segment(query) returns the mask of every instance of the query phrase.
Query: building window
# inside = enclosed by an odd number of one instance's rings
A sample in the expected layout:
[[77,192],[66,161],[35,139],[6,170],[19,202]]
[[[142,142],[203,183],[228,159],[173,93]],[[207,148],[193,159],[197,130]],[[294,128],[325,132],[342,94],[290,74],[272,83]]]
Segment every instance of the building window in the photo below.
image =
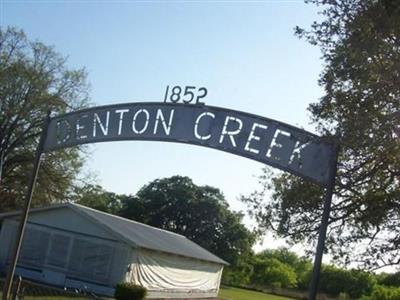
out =
[[47,259],[47,265],[60,268],[65,268],[67,263],[70,241],[71,243],[71,238],[68,236],[56,233],[53,233],[51,239],[50,247]]
[[85,278],[90,280],[104,283],[107,282],[110,267],[113,255],[113,247],[102,243],[77,238],[74,239],[68,268],[69,274]]
[[24,236],[19,262],[28,265],[39,267],[43,266],[45,261],[46,256],[50,238],[50,233],[45,231],[40,230],[30,227],[28,227]]

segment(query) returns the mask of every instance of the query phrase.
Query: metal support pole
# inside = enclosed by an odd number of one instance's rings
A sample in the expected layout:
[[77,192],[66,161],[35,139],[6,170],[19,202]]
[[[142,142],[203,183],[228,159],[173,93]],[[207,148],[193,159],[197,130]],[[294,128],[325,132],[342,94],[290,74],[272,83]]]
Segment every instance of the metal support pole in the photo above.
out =
[[4,162],[5,151],[6,150],[2,149],[2,145],[0,145],[1,152],[0,153],[0,186],[2,181],[2,176],[3,172]]
[[12,298],[12,300],[19,300],[20,291],[22,282],[22,278],[21,276],[17,276],[19,277],[17,278],[13,293]]
[[323,251],[324,251],[327,228],[328,227],[331,208],[332,197],[335,184],[335,180],[337,169],[338,155],[339,149],[338,145],[335,145],[334,157],[332,159],[329,177],[329,182],[325,193],[321,225],[320,227],[316,252],[313,269],[313,272],[309,290],[309,295],[308,300],[316,300],[320,275],[321,266],[322,262]]
[[23,237],[27,221],[28,215],[32,200],[32,197],[40,165],[43,148],[45,140],[46,140],[48,125],[50,121],[50,112],[48,112],[42,131],[34,162],[32,174],[29,183],[27,191],[24,205],[23,209],[21,213],[21,218],[18,229],[16,241],[13,249],[12,256],[3,290],[2,300],[8,300],[10,295],[11,290],[16,267],[19,255]]

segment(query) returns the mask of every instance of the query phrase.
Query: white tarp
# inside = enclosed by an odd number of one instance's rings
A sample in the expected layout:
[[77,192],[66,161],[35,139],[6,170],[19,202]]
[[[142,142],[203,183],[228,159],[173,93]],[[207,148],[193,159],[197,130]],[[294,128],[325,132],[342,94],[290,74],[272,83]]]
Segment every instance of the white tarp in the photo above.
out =
[[223,267],[222,265],[188,258],[180,256],[166,254],[157,252],[135,249],[134,254],[133,263],[128,274],[127,281],[144,286],[150,291],[180,292],[213,293],[218,293]]

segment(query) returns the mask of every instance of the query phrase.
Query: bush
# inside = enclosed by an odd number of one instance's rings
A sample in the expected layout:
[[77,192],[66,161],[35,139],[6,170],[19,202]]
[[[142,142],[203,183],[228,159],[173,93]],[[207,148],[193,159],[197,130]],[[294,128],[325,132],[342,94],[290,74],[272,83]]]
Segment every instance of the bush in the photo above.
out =
[[379,284],[387,286],[398,287],[400,287],[400,272],[396,272],[398,273],[389,274],[385,274],[380,278],[378,280]]
[[345,293],[351,298],[355,299],[359,298],[363,295],[370,295],[376,282],[375,278],[370,273],[358,270],[347,270],[338,268],[334,266],[330,266],[324,265],[321,271],[320,290],[323,292],[336,297],[341,293]]
[[348,291],[351,284],[351,277],[349,272],[343,269],[340,269],[334,266],[323,265],[321,271],[320,286],[320,290],[323,292],[335,297],[338,297],[340,293]]
[[242,287],[248,285],[250,282],[250,277],[252,276],[253,272],[253,266],[245,261],[246,260],[238,260],[235,265],[231,265],[227,267],[224,268],[222,279],[222,283],[226,285],[234,286],[238,286]]
[[377,285],[374,289],[371,296],[371,300],[400,300],[400,288],[386,287]]
[[116,300],[140,300],[144,299],[147,293],[147,289],[141,286],[129,283],[121,283],[116,286],[114,296]]
[[[377,282],[380,284],[387,274],[378,276],[365,271],[352,269],[353,270],[348,270],[329,265],[323,265],[321,270],[320,287],[320,292],[325,293],[336,298],[341,299],[375,300],[400,300],[397,298],[384,298],[380,299],[382,292],[381,290],[376,291]],[[309,271],[303,282],[309,282],[312,275],[312,271]],[[374,291],[375,293],[375,299],[371,296]]]
[[346,291],[345,292],[350,295],[351,298],[358,298],[362,296],[363,295],[369,295],[372,293],[373,289],[376,284],[376,278],[370,273],[364,271],[358,270],[350,270],[351,277],[351,281],[350,288]]
[[290,288],[295,287],[297,282],[296,274],[293,268],[282,262],[274,258],[267,258],[257,257],[254,261],[254,271],[253,275],[251,279],[252,283],[261,286],[275,287]]

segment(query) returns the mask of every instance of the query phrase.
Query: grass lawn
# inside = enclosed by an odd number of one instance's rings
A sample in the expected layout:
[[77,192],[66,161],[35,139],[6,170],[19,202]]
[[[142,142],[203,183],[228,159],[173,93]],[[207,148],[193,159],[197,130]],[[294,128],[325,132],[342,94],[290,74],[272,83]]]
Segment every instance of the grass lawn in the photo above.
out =
[[[225,287],[220,289],[219,297],[224,300],[293,300],[290,298],[282,297],[263,293],[254,291],[236,288],[230,287]],[[69,299],[76,300],[87,300],[90,298],[75,298],[56,296],[42,297],[44,296],[25,296],[23,300],[37,300],[41,299],[46,300],[65,300]],[[0,291],[0,299],[2,293]]]
[[[69,299],[78,300],[87,300],[91,298],[84,298],[70,297],[52,296],[24,296],[24,300],[71,300]],[[0,292],[0,296],[1,298],[1,294]]]
[[291,300],[291,298],[289,298],[278,296],[263,293],[254,291],[236,288],[230,287],[225,287],[220,289],[219,297],[222,299],[227,300]]
[[[85,298],[71,297],[53,296],[26,296],[25,295],[24,300],[44,300],[65,300],[69,299],[78,300],[87,300],[90,298]],[[0,291],[0,298],[2,297],[2,293]]]

